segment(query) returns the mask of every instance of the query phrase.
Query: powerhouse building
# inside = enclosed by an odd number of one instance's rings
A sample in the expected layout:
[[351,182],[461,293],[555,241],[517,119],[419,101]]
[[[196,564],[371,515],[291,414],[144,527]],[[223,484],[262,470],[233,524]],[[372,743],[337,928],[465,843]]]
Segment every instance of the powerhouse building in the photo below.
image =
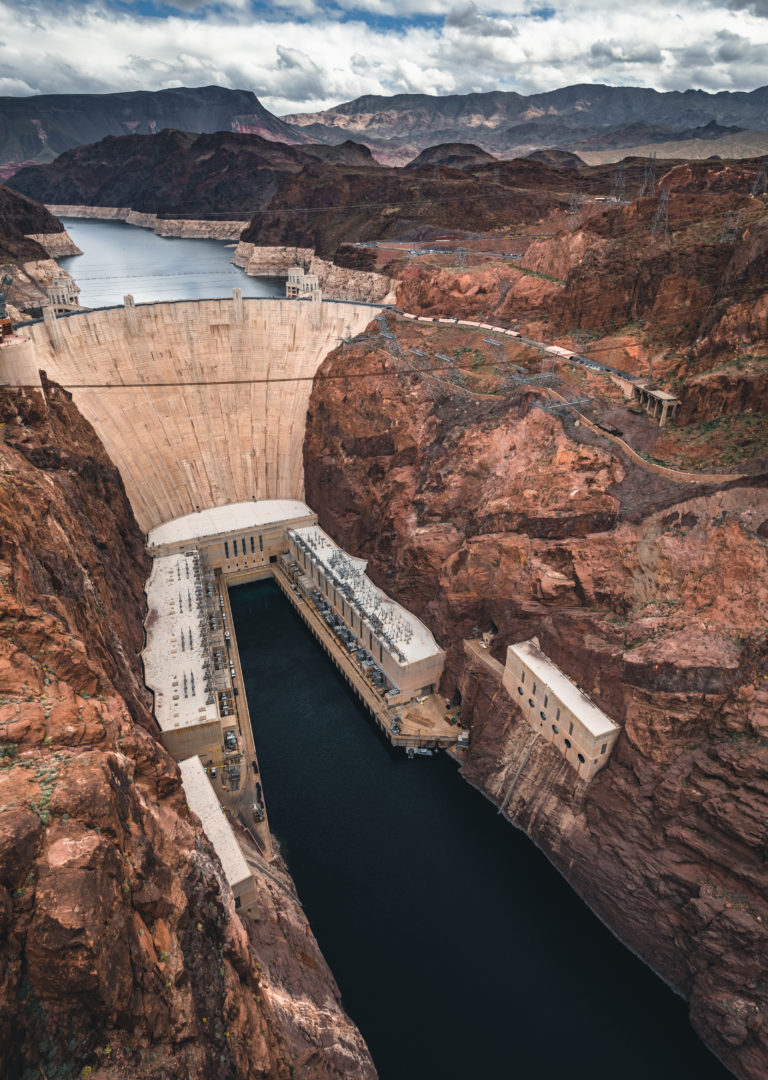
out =
[[376,667],[381,676],[383,694],[388,705],[399,704],[433,692],[439,683],[445,662],[445,654],[427,627],[414,615],[389,598],[366,576],[367,561],[347,554],[317,525],[287,529],[288,559],[298,566],[297,588],[310,602],[318,592],[328,609],[327,616],[346,629],[347,649],[367,652],[364,663]]

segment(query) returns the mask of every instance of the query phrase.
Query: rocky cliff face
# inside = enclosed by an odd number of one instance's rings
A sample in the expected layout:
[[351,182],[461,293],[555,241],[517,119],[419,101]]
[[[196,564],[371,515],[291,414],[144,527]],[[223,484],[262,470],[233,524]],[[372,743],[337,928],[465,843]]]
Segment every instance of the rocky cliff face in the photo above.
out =
[[[372,577],[425,620],[449,654],[443,689],[459,698],[473,737],[463,773],[523,827],[613,931],[691,1002],[691,1021],[707,1043],[739,1076],[762,1080],[768,1069],[768,993],[761,968],[768,944],[764,821],[768,812],[768,549],[768,505],[764,479],[694,490],[646,471],[596,434],[530,407],[537,391],[502,397],[474,394],[435,372],[421,371],[415,355],[402,360],[385,340],[371,333],[358,347],[331,354],[315,383],[305,445],[306,496],[335,540],[368,560]],[[546,652],[623,727],[623,732],[608,766],[587,786],[555,750],[532,732],[490,665],[466,654],[462,640],[487,629],[495,633],[494,655],[504,663],[506,644],[538,635]]]
[[260,919],[244,928],[219,863],[185,800],[177,767],[153,736],[150,703],[141,675],[143,586],[149,565],[119,475],[65,393],[47,383],[46,395],[2,390],[0,597],[0,1076],[5,1080],[43,1075],[58,1078],[111,1074],[135,1077],[286,1077],[374,1077],[373,1068],[361,1037],[340,1008],[337,990],[309,931],[286,873],[250,853],[261,897]]

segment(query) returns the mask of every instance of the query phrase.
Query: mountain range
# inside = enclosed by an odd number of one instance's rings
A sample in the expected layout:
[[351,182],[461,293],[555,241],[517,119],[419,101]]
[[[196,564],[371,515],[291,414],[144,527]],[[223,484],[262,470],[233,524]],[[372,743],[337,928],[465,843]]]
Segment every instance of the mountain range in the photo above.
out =
[[340,144],[350,139],[366,145],[381,163],[402,166],[436,144],[473,143],[482,151],[506,158],[517,157],[541,148],[556,148],[615,160],[634,148],[663,147],[667,142],[684,147],[690,156],[752,156],[768,150],[768,85],[750,92],[658,91],[646,88],[576,85],[529,96],[506,90],[439,97],[422,94],[367,95],[318,113],[300,113],[279,118],[267,110],[252,92],[215,86],[100,95],[72,94],[0,98],[0,179],[9,177],[23,165],[46,163],[68,149],[97,142],[108,135],[147,135],[170,129],[199,133],[225,132],[256,135],[288,144]]
[[108,135],[151,134],[167,128],[175,128],[199,133],[221,131],[251,133],[288,143],[309,142],[307,137],[265,109],[252,92],[215,86],[104,94],[66,94],[25,97],[0,97],[0,178],[9,176],[22,164],[49,162],[68,149],[97,141]]

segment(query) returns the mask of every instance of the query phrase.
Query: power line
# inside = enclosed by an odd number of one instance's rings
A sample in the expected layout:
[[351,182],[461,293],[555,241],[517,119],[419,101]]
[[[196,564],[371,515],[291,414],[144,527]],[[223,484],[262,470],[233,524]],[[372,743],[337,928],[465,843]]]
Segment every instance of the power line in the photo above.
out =
[[[455,364],[437,366],[431,365],[426,367],[391,370],[384,368],[372,372],[319,373],[303,376],[277,376],[255,377],[244,379],[227,379],[149,382],[97,383],[66,383],[56,380],[51,380],[64,389],[71,390],[160,388],[233,386],[246,385],[259,385],[277,383],[292,383],[354,379],[377,378],[388,376],[422,375],[456,370]],[[538,380],[542,376],[531,374],[530,380]],[[20,386],[28,384],[4,384]]]

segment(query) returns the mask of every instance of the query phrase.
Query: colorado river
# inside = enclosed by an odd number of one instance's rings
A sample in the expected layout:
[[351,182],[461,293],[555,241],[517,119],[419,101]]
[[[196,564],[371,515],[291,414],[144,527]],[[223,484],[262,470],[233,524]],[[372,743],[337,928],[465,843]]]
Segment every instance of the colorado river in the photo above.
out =
[[88,308],[122,304],[124,294],[129,293],[139,302],[231,296],[233,288],[241,288],[244,297],[284,296],[284,280],[276,278],[252,278],[230,263],[234,248],[218,240],[167,238],[156,236],[152,231],[120,222],[72,219],[62,219],[68,232],[83,255],[57,259],[60,266],[71,274],[80,288],[80,303]]
[[502,821],[493,807],[458,776],[455,764],[446,756],[411,761],[390,747],[272,581],[233,588],[231,602],[270,820],[314,931],[342,991],[345,1007],[362,1031],[383,1080],[649,1080],[725,1080],[730,1074],[707,1052],[688,1025],[686,1005],[611,936],[525,836]]

